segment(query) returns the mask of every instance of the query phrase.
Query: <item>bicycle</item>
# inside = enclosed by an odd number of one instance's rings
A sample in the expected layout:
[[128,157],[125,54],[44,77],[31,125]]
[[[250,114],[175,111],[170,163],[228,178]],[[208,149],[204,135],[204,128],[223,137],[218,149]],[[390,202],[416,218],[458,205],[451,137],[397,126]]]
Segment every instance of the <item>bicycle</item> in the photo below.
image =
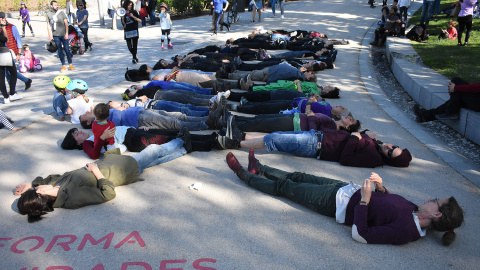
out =
[[229,25],[233,23],[236,23],[238,20],[237,4],[237,0],[233,0],[232,3],[232,4],[228,11],[227,16],[227,22]]
[[46,15],[49,10],[49,6],[45,5],[46,6],[41,6],[39,9],[38,14],[37,12],[37,16],[46,16]]

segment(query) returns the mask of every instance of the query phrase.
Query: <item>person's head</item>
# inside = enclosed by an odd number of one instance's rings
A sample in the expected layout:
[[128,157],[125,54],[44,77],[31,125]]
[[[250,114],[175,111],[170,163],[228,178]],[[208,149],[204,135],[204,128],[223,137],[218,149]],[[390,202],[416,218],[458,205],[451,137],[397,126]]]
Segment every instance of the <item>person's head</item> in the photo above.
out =
[[28,44],[24,44],[22,47],[23,51],[29,51],[30,49],[29,50],[29,45]]
[[82,1],[78,1],[80,2],[77,2],[77,6],[79,10],[83,10],[84,8],[84,3]]
[[110,115],[109,109],[110,109],[109,105],[108,105],[105,103],[98,103],[94,108],[93,112],[95,116],[96,120],[102,122],[102,121],[106,121]]
[[47,214],[45,213],[54,211],[53,204],[55,202],[55,198],[46,195],[38,194],[35,189],[35,186],[22,194],[18,200],[17,205],[18,210],[20,214],[24,215],[28,215],[28,222],[32,223],[38,221],[42,219],[42,215]]
[[396,6],[392,6],[390,10],[390,14],[393,15],[395,15],[397,12],[398,8]]
[[338,120],[343,116],[347,116],[351,115],[351,114],[348,109],[342,106],[333,106],[331,110],[331,114],[333,119]]
[[108,102],[107,103],[108,107],[113,109],[116,108],[120,107],[121,105],[121,103],[117,101],[110,101]]
[[4,12],[0,12],[0,24],[5,25],[7,23],[6,18],[6,14]]
[[85,140],[91,136],[87,133],[77,129],[78,128],[71,128],[67,133],[61,145],[62,149],[69,150],[77,149],[80,150],[82,149],[82,145]]
[[175,55],[174,60],[176,62],[180,61],[184,59],[184,55]]
[[95,117],[93,113],[88,111],[89,112],[86,112],[79,117],[80,122],[81,126],[85,129],[91,129],[92,127],[93,122],[95,121]]
[[391,166],[398,167],[408,167],[409,163],[412,159],[412,157],[410,153],[406,148],[402,150],[399,146],[391,144],[385,143],[383,143],[379,145],[380,149],[380,153],[385,163]]
[[53,80],[53,84],[57,91],[63,94],[64,94],[69,91],[68,90],[68,89],[66,90],[67,85],[71,82],[71,80],[68,76],[62,75],[58,75],[60,76],[56,76]]
[[386,6],[385,5],[382,9],[382,14],[385,15],[389,13],[389,8]]
[[127,94],[129,97],[132,96],[131,92],[139,90],[143,88],[141,85],[131,85],[130,87],[125,90],[124,94]]
[[430,200],[423,204],[418,206],[419,210],[427,208],[432,213],[433,217],[431,221],[431,228],[438,231],[445,232],[442,238],[443,245],[448,246],[454,241],[456,236],[454,230],[455,229],[461,226],[464,220],[464,215],[463,210],[454,197],[453,196],[449,198],[442,198],[434,199]]
[[323,87],[323,89],[321,89],[321,97],[324,98],[339,98],[339,94],[340,90],[339,88],[328,85],[328,86]]
[[133,10],[134,5],[133,1],[127,0],[128,1],[124,1],[122,6],[126,11],[130,11]]
[[26,3],[24,2],[20,2],[21,9],[27,9]]
[[[158,63],[161,65],[157,65],[158,69],[164,69],[168,66],[168,62],[164,59],[160,59]],[[179,59],[177,58],[178,54],[174,59],[176,59],[173,61],[177,61]],[[141,71],[143,72],[147,71],[145,70],[146,71]],[[143,64],[142,66],[144,66]]]
[[160,5],[160,10],[163,14],[164,13],[167,11],[168,7],[164,4]]
[[52,10],[52,11],[56,12],[58,9],[58,5],[57,1],[53,0],[50,2],[50,6]]
[[449,29],[457,27],[456,26],[456,21],[454,20],[450,20],[449,23],[448,27]]
[[317,79],[316,76],[308,71],[304,72],[303,73],[306,81],[312,82],[316,82]]
[[152,68],[145,64],[142,64],[139,69],[139,73],[142,75],[146,76],[150,76],[149,75],[152,70]]
[[351,115],[345,115],[340,117],[339,124],[339,126],[341,130],[345,130],[351,133],[352,132],[356,132],[360,129],[361,125],[360,121],[356,119],[350,114]]
[[228,40],[227,38],[226,44],[233,44],[235,40],[234,38],[229,38]]

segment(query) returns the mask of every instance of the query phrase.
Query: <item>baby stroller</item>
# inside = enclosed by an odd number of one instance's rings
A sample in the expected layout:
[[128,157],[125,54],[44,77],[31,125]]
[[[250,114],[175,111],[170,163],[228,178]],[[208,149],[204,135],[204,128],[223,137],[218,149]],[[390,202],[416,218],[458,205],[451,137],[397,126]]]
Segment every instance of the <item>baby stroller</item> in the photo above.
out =
[[84,54],[84,50],[83,52],[82,47],[81,41],[83,37],[83,35],[80,29],[76,26],[69,25],[68,27],[69,47],[72,55],[79,54],[81,55]]

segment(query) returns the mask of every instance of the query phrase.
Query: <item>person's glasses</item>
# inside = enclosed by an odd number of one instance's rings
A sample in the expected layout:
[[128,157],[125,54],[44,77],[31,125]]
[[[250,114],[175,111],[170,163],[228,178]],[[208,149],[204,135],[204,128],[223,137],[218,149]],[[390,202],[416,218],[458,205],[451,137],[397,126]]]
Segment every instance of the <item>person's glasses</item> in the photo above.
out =
[[399,148],[399,146],[396,146],[396,145],[392,147],[393,148],[389,150],[388,153],[388,157],[391,157],[393,153],[393,151],[397,148]]
[[436,202],[439,209],[440,209],[440,204],[439,206],[438,198],[433,198],[435,199],[431,199],[431,201],[435,201]]

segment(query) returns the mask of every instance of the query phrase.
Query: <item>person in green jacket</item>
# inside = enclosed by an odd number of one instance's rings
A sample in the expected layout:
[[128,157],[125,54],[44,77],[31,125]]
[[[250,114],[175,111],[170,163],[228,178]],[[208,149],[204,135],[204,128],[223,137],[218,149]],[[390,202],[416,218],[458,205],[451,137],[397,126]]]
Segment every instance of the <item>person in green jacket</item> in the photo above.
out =
[[253,86],[253,91],[269,91],[283,89],[298,91],[302,93],[307,94],[311,93],[320,95],[326,98],[338,98],[340,89],[336,87],[328,86],[323,87],[314,82],[302,81],[297,80],[293,81],[279,80],[279,81],[262,86]]
[[21,195],[17,203],[19,213],[23,215],[28,215],[28,222],[33,222],[41,220],[43,215],[54,210],[54,208],[59,208],[76,209],[85,206],[99,204],[106,202],[115,198],[115,186],[126,185],[136,182],[139,176],[146,168],[172,160],[182,156],[186,153],[183,140],[177,138],[165,144],[160,145],[152,144],[139,153],[130,156],[126,156],[111,154],[100,160],[94,163],[88,163],[86,166],[76,170],[67,172],[62,175],[56,174],[50,175],[46,178],[38,177],[31,183],[26,183],[18,185],[15,190],[15,195]]

